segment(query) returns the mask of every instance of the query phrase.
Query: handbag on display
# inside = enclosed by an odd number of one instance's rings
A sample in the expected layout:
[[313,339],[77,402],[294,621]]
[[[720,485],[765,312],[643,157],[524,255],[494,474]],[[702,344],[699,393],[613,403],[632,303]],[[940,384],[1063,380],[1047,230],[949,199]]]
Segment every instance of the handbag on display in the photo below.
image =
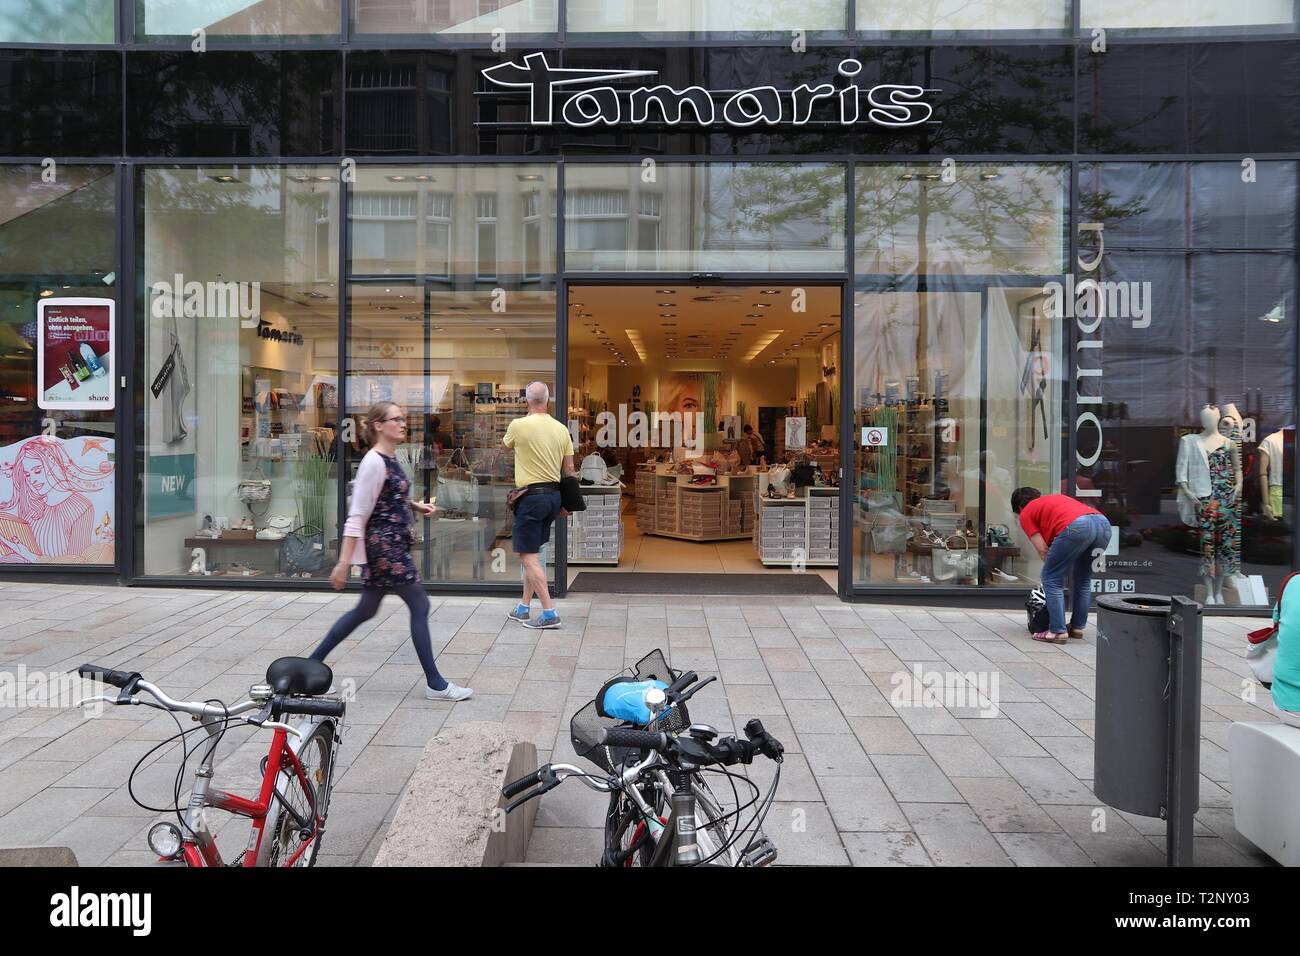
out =
[[900,554],[906,552],[906,544],[911,534],[905,522],[895,522],[885,523],[881,522],[873,525],[870,530],[871,541],[873,552],[880,554]]
[[318,528],[304,525],[287,535],[283,540],[281,547],[281,566],[283,570],[296,574],[320,572],[324,565],[324,533]]
[[[979,557],[978,552],[970,547],[969,541],[964,535],[954,534],[947,538],[942,548],[936,546],[931,549],[934,579],[941,581],[972,578],[977,575]],[[960,547],[954,547],[952,542],[960,542]]]
[[257,503],[269,500],[272,495],[272,489],[271,482],[262,471],[260,463],[254,468],[254,474],[262,476],[241,480],[237,486],[236,493],[239,500],[245,504]]
[[437,479],[437,489],[436,500],[440,510],[475,515],[479,508],[479,490],[477,478],[469,467],[469,463],[463,448],[458,448],[451,455],[446,466],[439,471]]

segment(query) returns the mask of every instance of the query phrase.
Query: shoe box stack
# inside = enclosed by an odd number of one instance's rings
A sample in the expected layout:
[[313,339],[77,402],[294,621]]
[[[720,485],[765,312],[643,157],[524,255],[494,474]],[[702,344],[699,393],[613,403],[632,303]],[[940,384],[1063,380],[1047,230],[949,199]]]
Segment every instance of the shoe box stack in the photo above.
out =
[[752,499],[747,497],[736,499],[730,499],[727,503],[726,522],[724,532],[731,535],[751,534],[754,526],[754,507]]
[[795,561],[796,549],[803,551],[806,543],[806,521],[807,509],[802,499],[791,499],[787,502],[774,502],[761,505],[761,518],[755,527],[756,550],[763,562],[785,563]]
[[681,496],[681,519],[680,530],[683,535],[699,537],[719,537],[722,531],[723,502],[726,496],[716,491],[700,492],[683,489]]
[[587,507],[586,511],[573,514],[570,518],[568,541],[568,557],[571,562],[594,561],[618,561],[622,547],[622,532],[619,512],[621,499],[618,487],[614,486],[608,489],[584,489],[583,493]]
[[660,531],[678,533],[677,490],[674,484],[670,483],[656,491],[655,500],[656,513],[655,528]]
[[809,499],[809,541],[808,560],[837,560],[839,544],[839,524],[838,497],[827,495],[812,495]]
[[635,490],[636,496],[636,516],[638,527],[643,531],[654,529],[655,501],[655,476],[653,471],[639,470],[636,476]]

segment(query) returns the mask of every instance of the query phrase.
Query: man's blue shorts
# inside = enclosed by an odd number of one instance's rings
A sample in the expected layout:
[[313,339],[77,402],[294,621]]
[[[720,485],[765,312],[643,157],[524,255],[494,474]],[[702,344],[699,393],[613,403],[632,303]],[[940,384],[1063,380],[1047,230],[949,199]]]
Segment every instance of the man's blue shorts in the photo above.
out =
[[517,501],[514,516],[512,540],[513,551],[517,554],[535,554],[540,552],[542,545],[549,541],[552,527],[561,509],[561,493],[557,490],[541,490],[531,492]]

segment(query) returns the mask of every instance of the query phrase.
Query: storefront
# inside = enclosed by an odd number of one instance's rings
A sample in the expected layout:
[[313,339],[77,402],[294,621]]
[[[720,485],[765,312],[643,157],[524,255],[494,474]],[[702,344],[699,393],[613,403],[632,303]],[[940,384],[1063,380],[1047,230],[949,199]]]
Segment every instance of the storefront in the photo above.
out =
[[[325,587],[358,451],[353,420],[379,399],[399,401],[413,426],[402,464],[443,514],[422,527],[416,553],[431,589],[515,590],[504,499],[512,465],[499,440],[528,381],[546,380],[584,450],[621,469],[626,491],[556,542],[555,579],[652,567],[627,548],[628,535],[715,551],[722,570],[812,572],[845,597],[1015,594],[1037,580],[1038,562],[1011,516],[1009,492],[1024,485],[1079,494],[1116,526],[1096,584],[1102,591],[1194,594],[1232,607],[1268,605],[1296,555],[1297,256],[1300,48],[1294,0],[1215,3],[1028,0],[931,6],[882,0],[645,3],[615,0],[382,3],[365,0],[15,0],[0,14],[0,572],[213,587]],[[766,471],[717,464],[713,482],[695,482],[648,429],[674,413],[703,452],[735,453],[746,424],[771,454],[818,473],[777,504]],[[685,410],[709,423],[693,435]]]

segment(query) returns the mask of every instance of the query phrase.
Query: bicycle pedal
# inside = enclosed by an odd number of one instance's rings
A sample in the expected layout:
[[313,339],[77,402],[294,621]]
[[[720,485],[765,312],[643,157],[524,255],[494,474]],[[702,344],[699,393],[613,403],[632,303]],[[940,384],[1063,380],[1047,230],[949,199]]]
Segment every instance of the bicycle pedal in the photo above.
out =
[[763,837],[751,844],[742,858],[742,864],[751,867],[763,867],[772,864],[777,858],[777,849],[767,837]]

